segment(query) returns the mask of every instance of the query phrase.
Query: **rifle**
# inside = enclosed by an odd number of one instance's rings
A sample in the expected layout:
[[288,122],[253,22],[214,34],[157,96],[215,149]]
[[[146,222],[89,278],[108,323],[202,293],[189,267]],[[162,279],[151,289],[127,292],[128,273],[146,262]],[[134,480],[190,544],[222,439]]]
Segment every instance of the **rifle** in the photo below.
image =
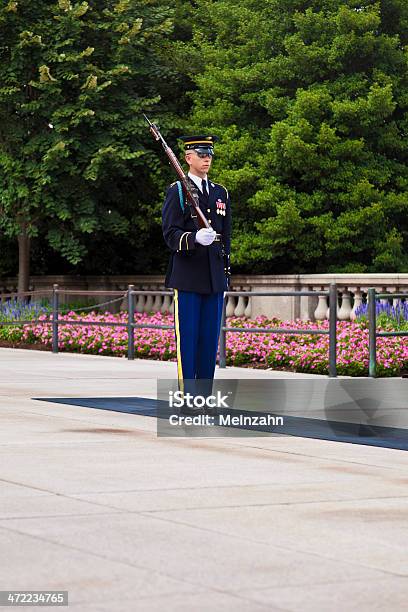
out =
[[197,228],[197,229],[206,228],[212,228],[199,206],[199,200],[197,188],[191,185],[191,182],[179,162],[172,150],[167,144],[160,132],[156,124],[152,123],[144,113],[143,115],[148,123],[151,132],[156,141],[160,141],[164,150],[168,157],[171,165],[176,172],[182,184],[186,198],[186,201],[190,208],[191,216]]

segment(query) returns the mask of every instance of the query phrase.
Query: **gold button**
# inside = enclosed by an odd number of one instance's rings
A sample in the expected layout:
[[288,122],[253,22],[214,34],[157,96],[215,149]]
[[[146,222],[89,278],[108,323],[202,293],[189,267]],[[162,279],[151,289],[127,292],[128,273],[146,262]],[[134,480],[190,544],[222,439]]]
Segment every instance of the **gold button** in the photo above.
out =
[[211,211],[211,209],[207,209],[207,212],[210,213]]
[[210,225],[212,222],[210,219],[209,221]]

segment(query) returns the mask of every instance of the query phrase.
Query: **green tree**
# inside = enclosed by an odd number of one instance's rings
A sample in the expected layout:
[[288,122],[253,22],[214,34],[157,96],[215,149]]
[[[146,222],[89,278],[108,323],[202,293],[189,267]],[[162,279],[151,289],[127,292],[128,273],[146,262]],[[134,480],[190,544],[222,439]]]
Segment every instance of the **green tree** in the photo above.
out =
[[0,278],[11,276],[14,274],[18,264],[18,249],[15,240],[9,239],[5,235],[0,233]]
[[197,88],[193,95],[194,106],[190,119],[191,128],[212,130],[222,137],[215,166],[218,177],[231,188],[235,209],[234,260],[242,269],[259,272],[372,271],[408,271],[408,53],[408,5],[405,0],[266,0],[261,4],[251,0],[243,0],[238,4],[230,0],[198,0],[193,40],[176,46],[180,66],[185,62]]
[[99,233],[107,239],[112,235],[123,235],[132,232],[140,249],[147,240],[150,227],[157,223],[159,194],[163,178],[158,167],[157,151],[141,116],[142,110],[160,109],[160,94],[167,91],[165,82],[170,70],[160,59],[161,40],[172,30],[171,12],[161,0],[90,0],[82,2],[10,0],[0,11],[0,228],[7,237],[17,238],[19,246],[19,291],[27,290],[29,275],[30,240],[37,237],[43,239],[72,264],[78,264],[86,254],[86,243]]

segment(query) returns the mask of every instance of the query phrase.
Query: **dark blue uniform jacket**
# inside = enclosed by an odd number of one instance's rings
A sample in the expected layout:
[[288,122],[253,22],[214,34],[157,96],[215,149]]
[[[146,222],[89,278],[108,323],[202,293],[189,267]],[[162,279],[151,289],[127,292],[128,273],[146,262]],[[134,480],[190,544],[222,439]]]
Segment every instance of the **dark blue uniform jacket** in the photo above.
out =
[[[167,192],[162,214],[162,223],[164,239],[171,252],[170,260],[165,283],[166,287],[203,294],[227,291],[227,281],[223,251],[229,261],[231,225],[231,212],[228,191],[221,185],[208,181],[209,189],[209,194],[208,198],[199,191],[200,207],[216,232],[222,235],[222,242],[214,242],[208,246],[203,246],[195,242],[195,236],[197,229],[191,217],[190,208],[185,201],[184,208],[184,213],[181,207],[177,182],[170,186]],[[225,210],[225,214],[217,214],[217,209]],[[221,204],[225,205],[224,209]]]

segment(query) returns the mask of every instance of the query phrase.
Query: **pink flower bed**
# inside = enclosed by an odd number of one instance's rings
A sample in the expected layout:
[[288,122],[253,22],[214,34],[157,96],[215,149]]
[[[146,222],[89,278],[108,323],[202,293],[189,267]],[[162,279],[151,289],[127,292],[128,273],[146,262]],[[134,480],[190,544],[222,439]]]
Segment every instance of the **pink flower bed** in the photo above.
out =
[[[310,373],[327,374],[329,337],[325,335],[256,334],[243,332],[232,332],[227,334],[227,365],[268,368]],[[122,356],[127,355],[127,329],[119,327],[61,325],[59,329],[59,350],[105,355]],[[368,330],[365,322],[357,323],[339,322],[337,361],[339,375],[364,376],[368,374]],[[135,357],[163,360],[176,360],[176,349],[173,330],[135,329]],[[377,375],[386,376],[396,375],[408,370],[408,337],[377,338]],[[1,337],[16,342],[42,344],[51,348],[52,332],[50,322],[37,325],[3,329]],[[228,320],[228,327],[276,327],[298,329],[328,329],[328,322],[280,321],[260,317],[255,320],[232,318]],[[92,322],[127,322],[127,314],[99,314],[91,313],[82,315],[69,313],[60,317],[60,321],[80,319]],[[173,316],[158,313],[149,315],[136,313],[135,322],[140,324],[173,325]]]
[[[275,369],[289,370],[298,372],[324,374],[328,374],[329,335],[252,334],[243,332],[229,334],[227,344],[227,354],[231,363],[238,365],[250,363],[255,366],[259,364]],[[368,328],[366,323],[339,322],[337,328],[337,371],[339,375],[356,376],[364,376],[368,374],[369,357]],[[377,376],[394,376],[408,370],[408,337],[377,338]],[[268,320],[261,317],[255,321],[233,320],[229,321],[230,326],[247,327],[274,327],[296,329],[317,329],[328,330],[328,321],[321,322],[289,321]]]
[[[58,335],[59,340],[58,345],[60,351],[65,351],[116,356],[122,356],[127,355],[128,335],[126,327],[113,327],[94,325],[64,325],[60,324]],[[176,360],[176,348],[173,329],[168,330],[154,329],[135,329],[135,357],[164,360]],[[52,342],[52,330],[50,322],[31,326],[24,326],[21,337],[21,342],[37,343],[39,342],[51,348]],[[77,319],[90,322],[127,323],[127,313],[113,314],[109,313],[97,314],[93,312],[86,314],[77,314],[72,312],[59,317],[59,322]],[[160,325],[173,325],[173,316],[158,313],[150,315],[135,313],[135,323],[139,324]],[[39,319],[46,319],[44,315]]]

